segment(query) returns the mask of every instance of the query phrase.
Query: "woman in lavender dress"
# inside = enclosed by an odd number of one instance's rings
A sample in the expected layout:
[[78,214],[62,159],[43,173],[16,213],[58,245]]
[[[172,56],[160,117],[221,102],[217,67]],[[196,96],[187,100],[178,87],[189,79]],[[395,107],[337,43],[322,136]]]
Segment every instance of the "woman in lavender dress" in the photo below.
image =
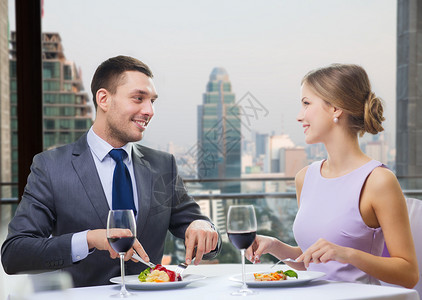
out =
[[[376,134],[382,131],[383,109],[381,101],[372,91],[368,76],[362,67],[355,65],[334,64],[327,67],[311,71],[302,79],[301,96],[301,109],[296,119],[303,125],[306,144],[323,143],[328,154],[327,159],[313,163],[297,173],[295,181],[299,209],[293,226],[293,230],[298,246],[290,246],[275,238],[266,236],[258,236],[245,255],[253,262],[259,262],[262,254],[269,253],[280,259],[295,258],[300,263],[292,263],[292,267],[299,270],[312,270],[325,272],[328,280],[346,281],[378,284],[382,281],[411,288],[418,282],[419,273],[413,240],[410,228],[405,199],[395,175],[383,164],[365,155],[359,147],[358,136],[362,136],[365,132]],[[385,243],[391,257],[381,257]]]

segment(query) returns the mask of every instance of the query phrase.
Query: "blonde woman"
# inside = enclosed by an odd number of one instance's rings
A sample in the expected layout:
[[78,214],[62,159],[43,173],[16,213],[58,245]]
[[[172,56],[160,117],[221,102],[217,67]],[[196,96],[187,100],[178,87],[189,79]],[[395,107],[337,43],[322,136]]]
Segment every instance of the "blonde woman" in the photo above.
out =
[[[365,155],[359,147],[358,138],[366,132],[373,134],[383,131],[382,122],[384,120],[381,100],[372,92],[370,82],[364,69],[356,65],[333,64],[327,67],[311,71],[302,79],[301,96],[301,109],[296,119],[303,125],[306,144],[324,143],[328,154],[327,159],[313,163],[298,172],[295,179],[299,209],[293,226],[293,230],[298,247],[290,246],[275,238],[259,235],[247,252],[247,256],[253,262],[258,262],[262,254],[269,253],[280,259],[293,258],[300,262],[292,265],[295,269],[321,271],[326,273],[325,279],[379,284],[380,280],[410,288],[416,285],[419,275],[415,250],[410,228],[405,199],[395,175],[383,164]],[[385,241],[390,257],[381,257]]]

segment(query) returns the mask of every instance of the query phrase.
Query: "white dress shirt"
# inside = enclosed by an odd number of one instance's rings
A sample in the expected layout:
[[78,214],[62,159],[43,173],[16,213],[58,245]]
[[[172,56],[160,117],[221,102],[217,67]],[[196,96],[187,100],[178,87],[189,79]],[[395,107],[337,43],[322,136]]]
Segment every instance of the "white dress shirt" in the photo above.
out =
[[[114,170],[116,163],[108,153],[114,148],[96,134],[91,127],[87,135],[87,141],[91,151],[96,167],[109,207],[112,208],[112,187]],[[87,240],[87,234],[88,230],[82,232],[76,233],[72,236],[72,257],[74,263],[85,258],[89,252]],[[129,171],[132,183],[135,207],[139,212],[138,205],[137,187],[134,174],[132,156],[131,157],[133,143],[129,143],[121,148],[127,152],[127,157],[123,160]]]

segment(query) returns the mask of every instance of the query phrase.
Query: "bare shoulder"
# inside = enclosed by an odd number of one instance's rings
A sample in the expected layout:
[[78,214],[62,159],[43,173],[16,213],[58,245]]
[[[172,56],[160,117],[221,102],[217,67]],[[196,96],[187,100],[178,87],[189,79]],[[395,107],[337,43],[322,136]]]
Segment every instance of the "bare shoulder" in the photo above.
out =
[[307,171],[309,167],[310,166],[307,166],[303,168],[296,174],[295,179],[296,187],[299,183],[300,186],[303,185],[304,179]]
[[309,166],[306,166],[297,173],[295,177],[296,196],[297,198],[298,206],[300,206],[300,198],[301,192],[303,185],[305,176]]
[[368,177],[365,185],[365,189],[368,196],[373,200],[372,202],[374,206],[382,200],[383,204],[381,205],[386,205],[388,200],[389,201],[405,200],[399,183],[395,175],[392,171],[387,168],[381,167],[376,167]]
[[372,190],[377,191],[385,191],[385,189],[394,188],[400,187],[397,179],[395,175],[392,171],[387,168],[381,167],[376,167],[368,177],[367,182],[368,187]]

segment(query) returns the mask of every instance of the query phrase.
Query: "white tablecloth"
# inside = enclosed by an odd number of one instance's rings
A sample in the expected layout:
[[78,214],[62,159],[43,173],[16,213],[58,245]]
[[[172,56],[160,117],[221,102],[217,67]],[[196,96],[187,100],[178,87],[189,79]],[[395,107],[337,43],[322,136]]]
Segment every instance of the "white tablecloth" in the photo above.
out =
[[[253,288],[258,294],[246,297],[249,299],[311,299],[313,300],[322,299],[400,299],[419,300],[419,294],[414,290],[401,288],[350,283],[325,281],[317,279],[304,285],[291,287],[261,288]],[[204,280],[193,282],[185,287],[179,289],[161,290],[128,290],[135,295],[128,299],[135,299],[139,298],[155,300],[158,299],[184,299],[188,300],[195,299],[234,299],[239,298],[230,294],[235,291],[240,287],[240,283],[234,282],[228,279],[232,276],[240,273],[241,269],[241,264],[219,264],[217,265],[209,265],[191,266],[184,272],[187,274],[197,274],[207,276]],[[55,291],[36,293],[30,295],[26,295],[23,299],[34,300],[85,300],[110,299],[110,295],[118,293],[120,287],[117,285],[108,285],[92,287],[67,289],[63,291]],[[246,265],[246,272],[253,272],[269,270],[269,265]],[[15,299],[11,293],[11,300]],[[173,269],[170,265],[169,269]]]

